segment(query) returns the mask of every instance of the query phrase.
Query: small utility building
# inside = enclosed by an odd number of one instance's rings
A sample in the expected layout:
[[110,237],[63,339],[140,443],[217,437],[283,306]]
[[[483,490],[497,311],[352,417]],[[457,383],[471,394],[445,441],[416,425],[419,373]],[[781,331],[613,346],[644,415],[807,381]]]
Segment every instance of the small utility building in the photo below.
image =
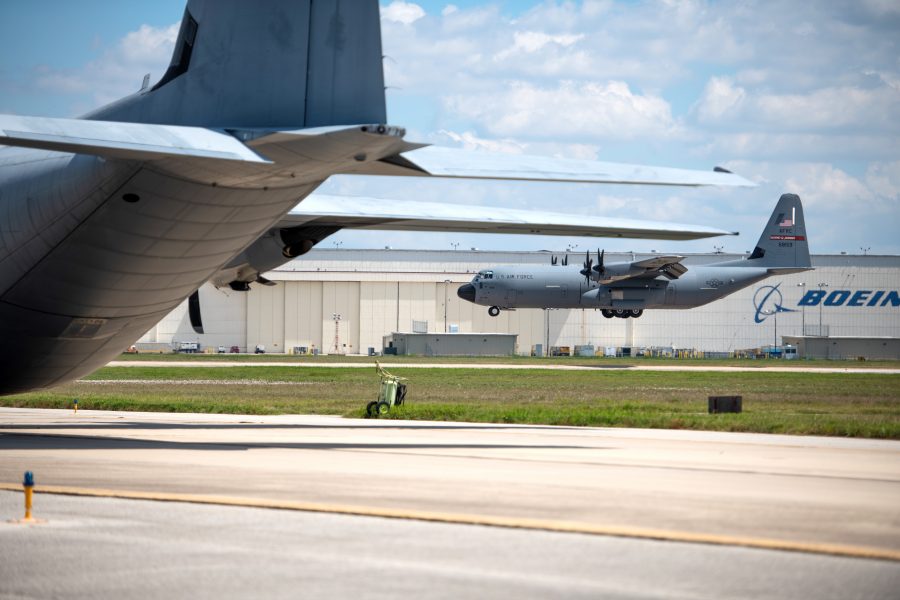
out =
[[384,337],[384,354],[439,356],[510,356],[516,354],[516,334],[498,333],[406,333],[394,332]]

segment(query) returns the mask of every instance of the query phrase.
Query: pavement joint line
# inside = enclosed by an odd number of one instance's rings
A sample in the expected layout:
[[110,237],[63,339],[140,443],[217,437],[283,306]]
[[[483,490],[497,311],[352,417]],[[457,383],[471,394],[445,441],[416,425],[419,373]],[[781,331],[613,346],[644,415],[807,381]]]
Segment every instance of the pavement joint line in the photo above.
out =
[[[805,542],[670,530],[594,524],[571,521],[493,516],[406,509],[396,509],[337,504],[208,495],[171,492],[166,493],[65,486],[45,486],[35,487],[35,493],[60,495],[153,501],[285,510],[442,523],[544,531],[663,541],[749,548],[900,562],[900,551],[891,549],[828,543]],[[22,483],[0,483],[0,491],[22,492]]]

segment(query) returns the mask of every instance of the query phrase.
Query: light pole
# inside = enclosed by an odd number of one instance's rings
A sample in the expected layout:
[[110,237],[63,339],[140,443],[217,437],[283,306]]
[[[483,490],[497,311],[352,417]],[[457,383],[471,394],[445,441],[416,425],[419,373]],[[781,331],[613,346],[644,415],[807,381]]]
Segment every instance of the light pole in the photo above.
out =
[[445,334],[448,333],[447,313],[448,293],[448,286],[450,282],[449,278],[444,280],[445,287],[444,294],[444,318]]
[[338,313],[333,313],[332,318],[335,324],[335,333],[333,343],[333,354],[340,354],[340,339],[339,326],[342,319],[342,315]]
[[871,250],[871,247],[864,247],[866,248],[860,247],[860,249],[863,253],[864,256],[866,256],[868,251]]
[[458,250],[458,246],[461,244],[457,242],[451,242],[450,245],[455,249],[453,250]]
[[[822,320],[822,308],[824,304],[824,297],[821,297],[819,301],[819,336],[821,337],[823,336],[822,329],[823,325]],[[825,282],[821,282],[816,285],[821,291],[829,285]]]
[[545,341],[544,354],[546,357],[550,357],[550,314],[551,308],[545,308]]
[[773,349],[771,353],[769,353],[772,358],[776,357],[778,347],[777,340],[777,309],[770,310],[764,310],[760,312],[767,316],[773,316],[774,320],[774,342]]
[[[801,305],[802,321],[801,335],[805,337],[805,304]],[[801,298],[803,297],[803,293],[805,289],[805,282],[801,282],[796,284],[800,289],[801,294]]]

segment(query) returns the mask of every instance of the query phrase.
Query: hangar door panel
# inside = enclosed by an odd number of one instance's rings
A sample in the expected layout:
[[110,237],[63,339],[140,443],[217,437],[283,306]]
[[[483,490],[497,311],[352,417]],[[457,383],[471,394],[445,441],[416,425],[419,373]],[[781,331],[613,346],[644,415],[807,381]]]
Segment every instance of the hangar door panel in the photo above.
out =
[[246,351],[253,352],[257,345],[264,345],[267,352],[285,353],[284,336],[284,286],[256,286],[246,293],[247,297],[247,330]]
[[[322,282],[322,310],[321,323],[323,352],[327,354],[354,354],[359,352],[360,294],[360,282]],[[339,325],[337,327],[338,347],[336,352],[335,345],[336,330],[334,315],[340,315]]]

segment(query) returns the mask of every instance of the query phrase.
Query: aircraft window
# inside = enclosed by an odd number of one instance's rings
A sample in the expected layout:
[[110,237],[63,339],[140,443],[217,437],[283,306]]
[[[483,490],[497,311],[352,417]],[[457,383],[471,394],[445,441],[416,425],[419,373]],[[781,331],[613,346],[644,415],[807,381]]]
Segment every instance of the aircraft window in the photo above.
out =
[[483,274],[484,278],[487,279],[492,279],[493,277],[493,272],[491,271],[485,271]]
[[188,70],[189,65],[198,29],[198,23],[186,9],[185,13],[176,43],[172,61],[166,72],[157,84],[153,87],[151,91],[155,91],[170,81],[174,79]]

